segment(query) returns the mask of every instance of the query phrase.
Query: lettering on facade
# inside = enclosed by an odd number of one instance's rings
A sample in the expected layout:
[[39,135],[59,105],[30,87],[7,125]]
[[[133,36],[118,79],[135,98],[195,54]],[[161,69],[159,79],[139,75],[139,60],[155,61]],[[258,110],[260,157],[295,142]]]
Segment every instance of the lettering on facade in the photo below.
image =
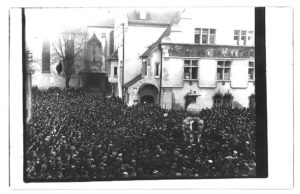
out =
[[214,57],[219,58],[217,57],[224,58],[251,58],[255,56],[254,47],[249,47],[233,46],[235,47],[229,46],[224,46],[204,45],[169,45],[169,56],[186,57]]

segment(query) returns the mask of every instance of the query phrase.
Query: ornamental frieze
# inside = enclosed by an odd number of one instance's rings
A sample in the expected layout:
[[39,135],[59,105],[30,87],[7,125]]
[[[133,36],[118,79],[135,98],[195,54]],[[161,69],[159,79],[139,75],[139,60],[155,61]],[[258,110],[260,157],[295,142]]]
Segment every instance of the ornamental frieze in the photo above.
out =
[[164,51],[168,51],[167,56],[186,57],[198,57],[227,58],[254,58],[255,54],[255,51],[254,47],[232,46],[227,46],[205,45],[187,45],[172,44],[168,45],[165,45]]

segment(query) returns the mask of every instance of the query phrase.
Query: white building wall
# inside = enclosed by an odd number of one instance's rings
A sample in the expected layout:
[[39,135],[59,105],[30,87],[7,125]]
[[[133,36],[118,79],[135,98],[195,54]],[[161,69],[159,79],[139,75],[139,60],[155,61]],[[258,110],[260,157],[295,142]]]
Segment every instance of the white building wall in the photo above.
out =
[[[191,91],[196,91],[196,94],[200,95],[197,99],[197,104],[199,104],[201,108],[211,108],[213,105],[213,96],[218,92],[224,94],[228,92],[233,95],[233,106],[239,105],[245,107],[249,107],[249,96],[255,93],[255,87],[253,81],[248,81],[248,63],[252,59],[236,59],[232,60],[231,73],[231,81],[217,81],[216,73],[217,71],[217,61],[225,59],[207,59],[199,58],[198,65],[198,80],[191,81],[183,80],[183,72],[184,66],[183,66],[185,58],[169,57],[171,58],[164,58],[163,67],[163,77],[162,82],[163,90],[168,89],[172,91],[173,99],[172,97],[173,108],[185,108],[185,95]],[[161,102],[162,106],[165,103],[167,104],[168,102]]]
[[165,30],[165,27],[145,26],[129,26],[125,34],[125,67],[124,71],[125,76],[124,79],[125,83],[126,83],[134,78],[141,73],[142,69],[142,63],[140,59],[140,55],[147,50],[149,46],[157,40]]
[[[185,95],[191,91],[196,90],[196,94],[200,95],[197,99],[197,103],[203,108],[209,108],[213,106],[213,96],[219,91],[224,94],[230,92],[233,96],[233,107],[240,106],[249,107],[249,96],[255,93],[254,81],[248,81],[248,62],[254,58],[242,59],[236,58],[232,59],[214,58],[198,58],[198,80],[194,81],[187,81],[183,80],[184,70],[184,58],[180,57],[168,57],[165,51],[162,63],[162,100],[161,105],[170,103],[162,101],[165,99],[172,100],[173,108],[184,108],[185,104]],[[195,28],[209,28],[216,29],[216,34],[215,45],[236,45],[234,38],[234,30],[254,31],[254,8],[209,8],[189,8],[181,17],[181,21],[172,27],[170,37],[170,43],[194,44]],[[135,26],[128,26],[125,32],[125,83],[133,79],[142,72],[142,63],[139,57],[150,45],[158,39],[166,28],[162,28]],[[129,100],[129,106],[138,98],[137,94],[139,87],[143,84],[151,84],[159,86],[159,79],[153,77],[155,72],[155,62],[160,61],[160,52],[158,48],[148,58],[150,62],[148,69],[148,75],[136,83],[128,88]],[[231,81],[217,81],[217,60],[232,60],[231,73]],[[122,54],[122,47],[119,47],[119,61],[123,59]],[[247,36],[247,46],[254,46],[254,41],[249,41]],[[172,98],[164,98],[164,93],[168,96],[171,92]]]
[[[148,84],[154,85],[157,89],[159,91],[160,78],[159,76],[155,76],[156,64],[156,63],[160,63],[161,66],[161,64],[160,59],[161,61],[161,53],[158,49],[154,51],[154,52],[150,54],[149,58],[151,58],[150,63],[147,68],[147,75],[143,75],[143,78],[139,81],[128,88],[128,92],[129,96],[128,105],[132,105],[135,104],[135,101],[140,99],[141,96],[138,95],[139,90],[141,87],[142,86]],[[158,97],[159,96],[155,96],[156,101]],[[160,65],[159,67],[159,72],[160,70]]]
[[233,106],[236,107],[239,105],[245,107],[249,107],[249,97],[250,95],[255,93],[255,89],[254,82],[249,82],[248,88],[244,89],[235,89],[231,88],[230,83],[231,82],[225,82],[225,85],[222,84],[222,82],[217,82],[217,86],[214,88],[199,88],[197,82],[192,82],[192,85],[189,84],[189,81],[185,81],[182,88],[172,88],[173,102],[173,107],[176,108],[184,108],[185,106],[185,95],[192,90],[192,91],[196,90],[196,94],[197,94],[201,95],[197,98],[197,104],[202,108],[209,108],[213,107],[213,97],[216,93],[220,91],[223,95],[224,94],[228,92],[232,94],[234,98],[233,99]]
[[[37,59],[35,63],[32,64],[35,71],[32,75],[32,85],[42,89],[46,89],[50,87],[56,87],[65,88],[65,77],[57,74],[56,69],[57,64],[58,65],[59,61],[54,61],[51,57],[50,68],[50,73],[42,73],[42,62],[41,58],[42,48],[41,50],[42,46],[41,44],[39,50],[37,49],[36,48],[37,52],[34,52],[34,58]],[[101,45],[102,53],[107,53],[109,48],[106,48],[110,46],[109,45],[108,40],[110,35],[109,34],[112,30],[113,29],[105,28],[88,28],[88,34],[87,41],[91,38],[94,32],[101,43]],[[69,85],[74,88],[79,87],[80,87],[80,82],[78,76],[78,74],[73,74],[70,81]],[[106,64],[106,57],[108,57],[108,55],[104,54],[104,57],[102,57],[102,64]],[[83,57],[81,61],[80,59],[80,67],[78,68],[82,68],[84,63],[84,59]],[[101,38],[101,33],[105,33],[106,34],[106,38]],[[50,45],[51,45],[52,48],[52,42]],[[81,53],[84,54],[84,52]]]
[[234,88],[240,89],[247,88],[248,84],[248,71],[249,61],[251,60],[233,60],[231,64],[231,87]]
[[163,59],[162,68],[162,87],[183,87],[184,69],[184,64],[182,60],[183,59],[173,58],[165,58]]
[[217,61],[214,59],[202,59],[198,61],[198,78],[199,82],[198,86],[200,87],[207,88],[215,88],[217,85],[216,76],[217,78],[217,70],[216,72],[217,66]]
[[110,64],[111,66],[108,79],[109,81],[109,82],[113,83],[117,83],[118,82],[119,70],[117,70],[117,76],[114,76],[114,68],[117,67],[118,67],[118,61],[111,61]]
[[[236,45],[234,38],[234,30],[254,31],[254,8],[249,7],[245,8],[223,8],[212,8],[206,7],[204,8],[189,8],[182,14],[180,22],[172,27],[172,32],[170,36],[171,42],[178,43],[194,43],[194,38],[195,28],[209,28],[216,29],[216,34],[215,45]],[[248,36],[246,46],[254,46],[254,41],[248,41]]]
[[159,76],[155,76],[156,67],[156,63],[159,63],[159,73],[160,73],[161,57],[161,53],[157,48],[155,51],[150,54],[149,58],[151,59],[150,61],[150,65],[148,67],[148,75],[143,77],[145,78],[143,79],[147,80],[149,79],[152,80],[159,80]]
[[[223,94],[230,92],[233,96],[233,106],[236,107],[238,106],[249,107],[249,96],[255,93],[254,81],[248,81],[248,65],[249,61],[254,61],[253,58],[244,59],[198,58],[198,80],[194,81],[187,81],[183,80],[184,62],[184,58],[178,57],[169,57],[167,52],[164,51],[162,87],[163,85],[163,91],[167,91],[168,96],[171,90],[172,96],[172,103],[174,108],[185,108],[185,95],[191,91],[196,91],[196,94],[200,95],[197,99],[197,103],[203,108],[209,108],[213,106],[213,96],[219,91]],[[181,16],[180,22],[172,27],[169,37],[171,43],[191,44],[195,44],[194,40],[195,34],[195,28],[203,28],[216,29],[215,45],[226,45],[231,46],[237,45],[234,39],[234,30],[254,31],[254,8],[210,8],[206,7],[204,8],[188,8]],[[217,60],[232,60],[230,81],[217,81]],[[254,35],[252,40],[248,40],[248,33],[247,35],[246,46],[254,46]],[[169,102],[162,102],[161,105],[166,104]],[[188,58],[192,59],[196,58]]]
[[[50,73],[42,73],[41,69],[42,65],[41,63],[37,63],[33,64],[35,71],[32,75],[32,86],[35,86],[39,88],[40,89],[47,89],[50,87],[54,87],[65,88],[65,77],[57,74],[55,69],[57,64],[58,63],[52,64],[50,66]],[[70,87],[76,88],[79,87],[79,81],[78,76],[77,74],[73,74],[69,83]]]

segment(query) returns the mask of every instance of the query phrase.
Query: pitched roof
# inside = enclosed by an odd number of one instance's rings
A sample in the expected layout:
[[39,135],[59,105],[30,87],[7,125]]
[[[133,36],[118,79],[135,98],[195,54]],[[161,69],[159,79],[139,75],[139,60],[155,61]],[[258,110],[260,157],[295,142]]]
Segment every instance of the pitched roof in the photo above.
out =
[[142,74],[140,74],[125,84],[124,87],[127,88],[131,86],[137,82],[138,81],[142,79],[142,77],[143,79]]
[[118,50],[115,50],[108,58],[108,60],[118,60]]
[[173,24],[177,24],[179,22],[180,18],[180,14],[181,13],[177,12],[176,13],[171,20],[170,23],[166,29],[158,39],[156,42],[155,42],[150,46],[148,48],[144,53],[140,56],[141,58],[148,57],[153,50],[157,48],[157,47],[161,42],[163,38],[169,36],[171,33],[171,29]]
[[157,8],[151,8],[153,9],[143,10],[147,12],[147,19],[144,20],[139,18],[139,14],[141,10],[134,10],[130,11],[127,13],[128,21],[129,23],[134,22],[134,23],[137,22],[141,24],[145,24],[149,23],[154,24],[162,24],[166,25],[170,24],[175,15],[177,15],[179,10],[162,8],[161,9]]
[[101,43],[97,37],[95,33],[94,33],[90,39],[89,38],[88,44],[93,43],[91,42],[96,42],[97,45],[101,46]]
[[173,25],[169,25],[166,29],[158,39],[156,42],[155,42],[150,46],[148,48],[144,53],[140,56],[141,58],[148,57],[153,50],[160,44],[163,38],[170,35],[171,31],[171,26]]

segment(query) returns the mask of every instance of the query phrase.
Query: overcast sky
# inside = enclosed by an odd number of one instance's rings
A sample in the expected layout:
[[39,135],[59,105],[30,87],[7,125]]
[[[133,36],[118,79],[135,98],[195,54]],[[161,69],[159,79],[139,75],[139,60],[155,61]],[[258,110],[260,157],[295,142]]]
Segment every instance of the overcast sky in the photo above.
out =
[[[111,8],[113,9],[105,8],[25,8],[26,26],[26,43],[33,53],[33,57],[37,58],[41,57],[42,42],[46,39],[54,42],[63,30],[78,27],[85,28],[89,25],[98,25],[107,19],[116,17],[124,9],[120,8]],[[198,7],[196,8],[188,8],[185,10],[189,10],[190,16],[194,17],[198,15],[202,17],[204,23],[208,22],[211,24],[220,21],[220,18],[227,18],[228,23],[241,27],[245,26],[245,29],[254,29],[254,8],[248,7]],[[182,10],[184,8],[178,8],[178,10]]]

